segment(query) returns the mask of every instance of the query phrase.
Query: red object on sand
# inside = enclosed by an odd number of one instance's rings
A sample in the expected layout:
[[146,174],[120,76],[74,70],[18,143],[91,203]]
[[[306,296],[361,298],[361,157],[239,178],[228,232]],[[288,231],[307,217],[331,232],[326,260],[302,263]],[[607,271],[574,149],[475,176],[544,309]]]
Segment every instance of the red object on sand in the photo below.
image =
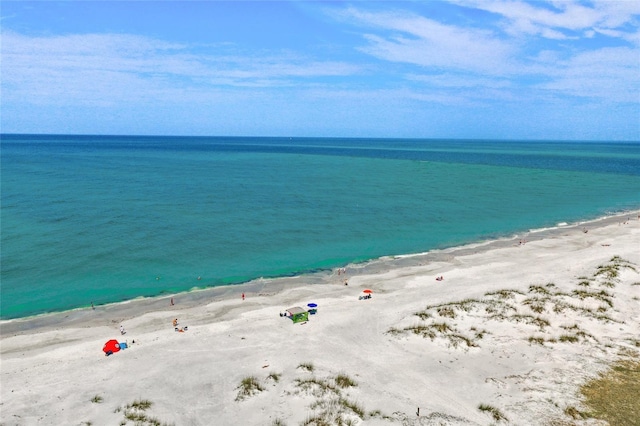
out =
[[364,291],[363,289],[363,293],[371,294],[372,292],[373,291],[369,289],[365,289]]
[[103,352],[108,353],[106,352],[110,352],[114,353],[119,351],[120,347],[118,341],[114,339],[113,339],[106,342],[103,348]]

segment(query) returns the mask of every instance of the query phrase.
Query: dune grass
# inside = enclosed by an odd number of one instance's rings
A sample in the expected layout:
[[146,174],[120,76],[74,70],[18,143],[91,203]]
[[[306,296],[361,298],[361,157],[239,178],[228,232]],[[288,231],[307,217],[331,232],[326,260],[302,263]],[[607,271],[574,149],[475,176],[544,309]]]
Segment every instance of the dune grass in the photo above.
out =
[[610,425],[625,426],[635,426],[640,425],[640,356],[636,356],[635,359],[622,360],[613,365],[609,370],[598,377],[582,386],[580,390],[585,398],[584,404],[588,407],[588,417],[607,421]]
[[308,362],[306,363],[302,363],[298,365],[298,368],[311,372],[313,372],[315,368],[313,364],[313,363]]
[[152,407],[153,403],[152,401],[144,399],[136,399],[131,403],[126,405],[123,410],[119,406],[114,412],[123,412],[123,420],[118,424],[121,426],[125,426],[131,423],[136,426],[171,426],[167,423],[163,422],[156,418],[149,415],[145,412]]
[[497,408],[487,404],[480,404],[478,407],[479,410],[486,413],[490,414],[495,421],[508,421],[507,417],[498,409]]
[[280,379],[282,375],[283,374],[272,372],[267,376],[267,380],[268,379],[272,380],[277,383]]
[[239,401],[251,396],[264,390],[264,387],[260,383],[258,379],[254,376],[248,376],[243,378],[239,386],[237,387],[238,393],[236,397],[236,401]]

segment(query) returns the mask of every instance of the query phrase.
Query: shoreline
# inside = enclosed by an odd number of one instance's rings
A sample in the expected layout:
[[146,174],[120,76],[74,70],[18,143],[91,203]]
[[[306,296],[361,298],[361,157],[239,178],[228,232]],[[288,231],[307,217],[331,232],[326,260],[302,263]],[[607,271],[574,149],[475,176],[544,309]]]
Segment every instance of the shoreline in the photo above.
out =
[[[238,298],[244,293],[251,296],[273,295],[288,289],[320,284],[337,284],[345,278],[336,275],[336,270],[323,270],[299,275],[256,279],[243,283],[201,288],[170,294],[147,297],[142,297],[90,307],[82,307],[69,310],[43,313],[30,316],[0,320],[0,338],[13,334],[28,332],[39,332],[68,326],[93,325],[110,319],[119,322],[144,314],[169,310],[178,310],[196,308],[213,302]],[[506,237],[470,243],[446,248],[411,254],[390,255],[344,266],[349,278],[362,274],[379,274],[397,268],[413,267],[450,260],[458,256],[481,253],[510,246],[519,240],[534,241],[549,238],[556,238],[567,232],[574,231],[579,228],[596,228],[631,220],[640,220],[640,210],[632,210],[589,220],[580,221],[548,228],[532,229]],[[176,304],[172,307],[169,301],[173,298]]]
[[[165,424],[238,424],[313,424],[350,424],[384,425],[395,424],[447,425],[510,424],[600,424],[593,419],[572,418],[570,413],[584,412],[579,387],[608,369],[614,362],[640,358],[640,251],[640,219],[629,214],[591,223],[429,253],[424,256],[381,259],[347,269],[348,287],[329,274],[325,283],[304,276],[245,286],[246,300],[241,299],[242,288],[220,289],[216,297],[177,298],[175,306],[169,306],[170,297],[115,305],[51,315],[13,323],[28,327],[8,334],[5,323],[0,338],[2,424],[131,424],[130,417],[143,415]],[[286,309],[314,302],[318,313],[297,324],[279,315]],[[128,348],[106,357],[102,347],[111,339],[128,344]],[[369,300],[360,298],[366,288],[374,294]],[[173,318],[187,331],[176,333]],[[120,324],[128,331],[120,336]]]

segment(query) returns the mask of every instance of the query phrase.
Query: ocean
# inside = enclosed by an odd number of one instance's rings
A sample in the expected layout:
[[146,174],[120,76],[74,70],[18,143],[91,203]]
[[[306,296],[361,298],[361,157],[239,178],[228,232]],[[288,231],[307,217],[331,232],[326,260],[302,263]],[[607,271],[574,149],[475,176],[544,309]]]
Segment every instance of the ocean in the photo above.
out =
[[8,319],[153,296],[172,294],[197,288],[243,283],[259,277],[293,276],[391,255],[409,254],[506,237],[536,229],[589,220],[617,213],[640,209],[640,142],[603,142],[230,137],[5,135],[1,135],[1,248],[0,318]]

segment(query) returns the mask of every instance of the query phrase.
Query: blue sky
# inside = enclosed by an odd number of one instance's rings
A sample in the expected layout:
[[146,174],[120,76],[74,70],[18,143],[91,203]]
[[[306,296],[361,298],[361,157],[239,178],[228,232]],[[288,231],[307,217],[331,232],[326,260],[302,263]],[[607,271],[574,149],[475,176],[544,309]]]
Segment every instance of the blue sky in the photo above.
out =
[[640,2],[631,0],[594,2],[494,0],[446,1],[230,1],[1,1],[1,132],[8,133],[375,137],[618,140],[640,140]]

